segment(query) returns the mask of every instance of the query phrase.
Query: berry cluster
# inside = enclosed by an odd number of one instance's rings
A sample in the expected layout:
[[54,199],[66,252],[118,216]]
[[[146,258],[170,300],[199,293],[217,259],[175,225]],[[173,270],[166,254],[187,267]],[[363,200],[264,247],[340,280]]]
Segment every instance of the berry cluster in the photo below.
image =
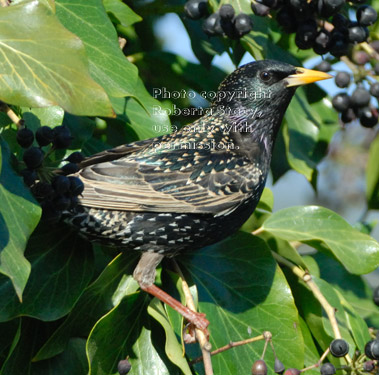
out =
[[[58,126],[53,129],[47,126],[42,126],[37,130],[35,134],[29,129],[25,127],[18,130],[16,137],[18,144],[25,149],[23,156],[23,162],[26,167],[20,172],[26,185],[30,187],[31,191],[42,207],[44,217],[51,219],[59,219],[63,210],[71,209],[76,206],[78,200],[78,196],[84,191],[84,186],[81,180],[76,177],[67,175],[77,172],[79,168],[77,163],[81,162],[84,158],[80,152],[74,152],[65,160],[68,161],[61,169],[58,174],[53,172],[46,157],[56,150],[68,148],[72,140],[71,134],[68,128],[64,126]],[[37,142],[38,146],[33,146],[34,140]]]
[[184,7],[185,14],[188,18],[196,20],[203,18],[205,18],[202,25],[204,33],[210,36],[224,36],[234,40],[238,39],[247,34],[252,30],[253,26],[252,20],[250,16],[244,13],[236,14],[235,10],[231,4],[223,4],[218,11],[209,15],[208,8],[208,0],[188,0]]
[[[373,7],[366,5],[359,5],[356,10],[356,21],[352,21],[345,17],[341,12],[346,2],[345,0],[251,0],[251,8],[255,15],[275,17],[280,27],[287,33],[295,33],[295,43],[299,49],[313,49],[315,53],[322,55],[329,52],[336,57],[347,55],[351,45],[364,42],[368,39],[369,33],[367,27],[375,23],[378,15]],[[204,18],[203,29],[208,36],[224,36],[234,39],[240,38],[252,30],[253,24],[251,17],[243,12],[236,15],[235,9],[229,4],[224,4],[215,12],[209,15],[208,0],[188,0],[184,7],[185,14],[188,18],[196,20]],[[355,0],[354,3],[361,3],[361,0]]]

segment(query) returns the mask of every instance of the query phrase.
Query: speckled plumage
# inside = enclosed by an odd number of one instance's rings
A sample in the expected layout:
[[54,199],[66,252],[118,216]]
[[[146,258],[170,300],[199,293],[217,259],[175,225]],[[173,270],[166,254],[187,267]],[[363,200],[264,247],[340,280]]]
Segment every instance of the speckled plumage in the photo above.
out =
[[[195,122],[172,134],[119,147],[90,157],[81,164],[82,170],[77,174],[84,183],[85,189],[77,210],[66,215],[66,220],[88,238],[129,249],[159,253],[170,256],[183,251],[197,249],[216,242],[234,233],[254,211],[263,190],[269,168],[274,141],[285,111],[296,89],[286,87],[286,77],[296,73],[296,68],[290,65],[266,60],[245,65],[229,75],[219,87],[219,91],[227,94],[218,96],[209,113]],[[240,98],[230,93],[243,89],[248,93],[263,94],[247,97],[241,92]],[[271,80],[266,82],[262,78],[262,72],[270,73]]]

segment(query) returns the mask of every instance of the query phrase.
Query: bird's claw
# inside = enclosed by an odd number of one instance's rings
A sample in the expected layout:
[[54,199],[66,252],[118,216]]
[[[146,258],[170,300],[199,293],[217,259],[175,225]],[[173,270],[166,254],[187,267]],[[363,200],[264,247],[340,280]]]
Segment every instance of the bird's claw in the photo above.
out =
[[183,339],[186,344],[197,342],[196,341],[195,329],[198,329],[202,331],[205,336],[207,341],[209,341],[209,332],[207,328],[210,322],[206,319],[206,314],[197,312],[193,314],[197,315],[184,327],[183,334]]

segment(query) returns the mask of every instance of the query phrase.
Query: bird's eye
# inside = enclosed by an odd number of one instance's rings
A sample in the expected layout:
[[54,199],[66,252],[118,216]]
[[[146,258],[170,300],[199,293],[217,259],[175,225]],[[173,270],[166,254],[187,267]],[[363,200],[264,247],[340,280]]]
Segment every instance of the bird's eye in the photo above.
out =
[[268,72],[265,71],[261,73],[260,76],[261,80],[265,82],[268,82],[271,78],[271,74]]

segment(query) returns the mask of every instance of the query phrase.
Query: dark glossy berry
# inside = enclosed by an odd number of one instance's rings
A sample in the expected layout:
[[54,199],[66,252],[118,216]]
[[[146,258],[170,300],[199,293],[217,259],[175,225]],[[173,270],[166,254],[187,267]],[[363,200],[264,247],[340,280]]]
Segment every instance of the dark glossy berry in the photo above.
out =
[[344,357],[347,353],[348,355],[349,347],[349,346],[347,342],[343,339],[336,339],[332,341],[329,348],[331,353],[334,357]]
[[25,151],[23,156],[23,160],[28,168],[31,169],[35,169],[41,166],[42,163],[44,159],[44,153],[37,147],[31,147]]
[[277,358],[275,358],[274,367],[274,372],[278,374],[282,374],[285,370],[284,364]]
[[69,191],[70,185],[70,181],[68,177],[60,175],[58,175],[53,178],[51,183],[53,188],[57,193],[62,194],[63,194]]
[[371,128],[375,126],[378,122],[378,117],[377,113],[375,113],[368,107],[364,107],[366,108],[362,108],[359,112],[359,118],[361,125],[367,128]]
[[69,155],[65,160],[74,163],[79,163],[83,161],[84,159],[84,157],[82,153],[78,151],[76,151]]
[[203,30],[206,35],[211,36],[222,35],[223,31],[221,27],[220,21],[220,17],[218,13],[213,13],[203,21],[202,28]]
[[70,208],[71,204],[71,200],[70,198],[63,195],[56,197],[52,202],[56,210],[60,211],[64,211]]
[[54,196],[54,191],[52,187],[48,182],[41,182],[41,181],[35,184],[34,184],[31,190],[36,199],[40,201],[52,198],[53,194]]
[[297,20],[295,16],[289,7],[284,6],[279,10],[277,14],[276,19],[279,25],[280,25],[284,32],[288,33],[292,33],[296,32],[298,24]]
[[332,24],[334,25],[336,29],[343,29],[348,27],[350,22],[347,18],[340,13],[335,14],[332,19]]
[[361,65],[365,65],[370,59],[369,55],[366,52],[362,51],[354,51],[353,54],[352,59],[356,64]]
[[60,211],[56,209],[51,201],[45,201],[41,203],[42,211],[42,220],[51,222],[53,223],[57,223],[60,219],[62,215],[62,211]]
[[330,62],[323,60],[315,67],[315,69],[324,72],[329,72],[332,68]]
[[78,205],[79,201],[78,197],[77,196],[74,196],[70,197],[70,207],[68,208],[72,209],[76,207]]
[[334,15],[336,15],[343,6],[345,4],[345,0],[322,0],[322,4],[321,8],[319,5],[318,9],[318,13],[323,17],[328,18]]
[[128,374],[131,368],[131,365],[129,361],[125,359],[126,360],[120,360],[117,367],[118,371],[120,375],[124,375]]
[[368,342],[365,346],[365,355],[369,358],[373,360],[379,360],[379,340],[377,339],[376,339]]
[[361,5],[357,10],[356,14],[358,23],[363,26],[369,26],[375,23],[378,17],[377,13],[373,7],[366,5]]
[[247,34],[251,31],[253,27],[253,23],[251,17],[244,13],[239,13],[235,18],[234,23],[236,31],[239,37],[241,37]]
[[34,140],[34,136],[33,132],[29,129],[25,128],[21,128],[23,129],[18,130],[16,135],[16,139],[19,145],[24,148],[27,148],[31,146]]
[[222,19],[233,19],[235,12],[233,6],[229,4],[225,4],[221,6],[219,10],[219,14]]
[[372,84],[370,88],[370,94],[375,97],[379,98],[379,82],[376,82]]
[[348,108],[346,111],[342,112],[341,117],[341,121],[346,124],[352,122],[356,117],[354,112],[352,108]]
[[315,20],[311,19],[299,25],[299,26],[296,33],[295,42],[298,48],[303,49],[308,49],[312,47],[317,34],[317,25]]
[[35,170],[25,169],[23,169],[20,173],[23,178],[23,180],[26,185],[30,187],[32,185],[33,185],[37,178],[37,174]]
[[68,148],[73,138],[72,138],[70,130],[65,126],[58,126],[53,129],[54,133],[54,137],[53,142],[54,147],[58,149],[63,149]]
[[278,5],[278,2],[281,0],[257,0],[257,2],[266,6],[271,9],[276,9]]
[[41,126],[36,132],[36,139],[38,143],[41,147],[45,146],[49,144],[53,141],[54,137],[54,130],[51,128],[47,126]]
[[186,2],[184,6],[184,10],[185,14],[188,18],[196,20],[206,16],[208,13],[207,2],[209,1],[205,0],[190,0]]
[[335,78],[335,82],[338,87],[341,88],[347,88],[350,83],[351,76],[350,75],[348,72],[338,72],[338,73]]
[[67,175],[77,173],[79,169],[78,165],[76,163],[72,163],[70,162],[68,163],[62,167],[61,168],[62,172]]
[[301,372],[299,372],[301,371],[295,368],[290,368],[286,370],[285,369],[284,375],[300,375]]
[[354,107],[364,107],[368,105],[370,101],[370,93],[363,87],[357,87],[353,92],[350,99],[351,105]]
[[349,108],[350,104],[350,97],[345,93],[338,93],[332,100],[332,104],[335,109],[339,112],[343,112],[347,110]]
[[375,288],[373,295],[373,300],[376,305],[379,306],[379,286]]
[[331,44],[331,33],[324,29],[320,29],[317,33],[316,37],[314,41],[313,46],[314,52],[321,55],[325,54],[329,51]]
[[267,375],[268,370],[267,367],[267,366],[264,360],[260,359],[260,360],[255,361],[252,367],[251,373],[253,374],[251,375]]
[[307,0],[289,0],[289,2],[296,16],[300,21],[304,21],[310,18],[312,11],[310,5]]
[[267,16],[270,12],[271,9],[267,6],[258,2],[252,2],[251,5],[252,11],[253,11],[255,15],[263,17]]
[[70,192],[73,196],[77,196],[81,194],[84,190],[84,184],[78,177],[70,176],[68,178],[70,182]]
[[363,370],[367,372],[370,372],[374,370],[375,368],[375,363],[372,359],[371,361],[367,361],[363,363]]
[[338,31],[339,30],[333,30],[332,35],[331,33],[330,53],[336,57],[347,55],[349,51],[349,44],[347,36],[343,33]]
[[350,42],[353,43],[361,43],[365,41],[368,37],[368,32],[367,28],[355,22],[352,22],[350,26],[348,28],[348,37]]
[[336,373],[336,369],[334,365],[330,363],[325,363],[321,366],[320,371],[321,375],[334,375]]

